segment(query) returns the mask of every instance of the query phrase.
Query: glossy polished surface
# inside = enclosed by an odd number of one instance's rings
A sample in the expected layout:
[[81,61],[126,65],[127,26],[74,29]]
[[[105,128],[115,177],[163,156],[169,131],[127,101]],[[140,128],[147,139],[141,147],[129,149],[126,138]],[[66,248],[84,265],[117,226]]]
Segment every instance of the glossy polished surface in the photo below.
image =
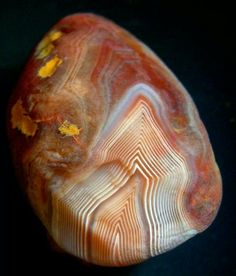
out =
[[9,132],[15,163],[30,201],[41,220],[60,247],[72,254],[92,263],[110,266],[122,266],[140,262],[148,257],[160,254],[176,246],[206,228],[214,219],[221,200],[221,179],[205,129],[200,120],[194,104],[185,89],[160,60],[144,45],[124,30],[103,18],[89,14],[81,14],[64,18],[50,30],[38,45],[29,61],[10,103]]

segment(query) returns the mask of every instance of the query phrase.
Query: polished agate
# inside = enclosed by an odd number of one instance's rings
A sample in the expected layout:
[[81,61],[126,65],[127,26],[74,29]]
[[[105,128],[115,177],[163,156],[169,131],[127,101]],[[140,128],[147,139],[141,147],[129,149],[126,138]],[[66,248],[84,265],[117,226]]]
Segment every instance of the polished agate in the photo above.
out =
[[91,14],[75,14],[64,18],[49,30],[34,50],[24,70],[10,101],[8,117],[8,132],[16,170],[23,187],[36,213],[57,245],[65,251],[88,262],[105,266],[123,266],[138,263],[152,256],[160,254],[173,248],[206,229],[214,220],[221,201],[221,178],[207,134],[191,97],[175,76],[151,50],[128,32],[105,18]]

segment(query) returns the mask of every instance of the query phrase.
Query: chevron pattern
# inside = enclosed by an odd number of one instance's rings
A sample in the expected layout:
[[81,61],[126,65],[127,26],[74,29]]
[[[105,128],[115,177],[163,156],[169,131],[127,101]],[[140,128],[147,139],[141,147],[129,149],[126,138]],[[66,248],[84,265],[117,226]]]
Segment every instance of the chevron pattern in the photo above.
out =
[[[126,114],[125,118],[116,110],[121,110],[119,104],[110,115],[108,125],[100,136],[102,143],[98,143],[95,147],[101,165],[82,183],[74,183],[63,189],[63,197],[59,191],[53,195],[53,207],[54,213],[53,226],[57,242],[73,254],[89,261],[93,261],[105,265],[118,265],[139,262],[147,257],[156,255],[176,246],[197,233],[189,224],[182,209],[183,194],[186,188],[191,182],[189,173],[184,159],[174,148],[168,140],[156,118],[157,114],[153,114],[153,108],[144,100],[143,96],[146,92],[147,98],[155,94],[151,88],[144,84],[139,84],[127,91],[125,99],[120,101],[120,105],[129,108],[125,101],[135,102],[129,111],[122,109],[122,113]],[[132,94],[134,99],[129,99]]]

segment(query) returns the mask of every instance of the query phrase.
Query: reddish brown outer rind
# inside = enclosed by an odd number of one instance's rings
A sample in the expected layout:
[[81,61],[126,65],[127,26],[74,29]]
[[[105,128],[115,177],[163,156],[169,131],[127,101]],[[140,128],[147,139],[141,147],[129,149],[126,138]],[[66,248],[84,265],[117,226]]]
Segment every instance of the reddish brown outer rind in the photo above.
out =
[[205,162],[201,160],[196,160],[196,170],[198,170],[198,177],[196,181],[192,183],[189,189],[186,193],[185,203],[186,209],[191,219],[194,228],[200,232],[204,230],[211,224],[215,217],[218,211],[220,205],[222,194],[221,178],[218,169],[215,164],[210,161],[212,157],[213,158],[211,150],[209,148],[209,163]]
[[[220,175],[212,151],[207,133],[189,96],[183,91],[184,89],[181,85],[163,64],[156,60],[152,53],[147,52],[143,46],[127,32],[106,19],[90,14],[82,14],[65,17],[52,28],[63,32],[63,36],[55,42],[55,48],[53,54],[57,54],[63,61],[53,76],[42,80],[37,74],[38,70],[46,62],[36,58],[33,52],[28,62],[9,103],[8,120],[8,131],[15,165],[26,190],[30,182],[32,186],[40,187],[41,193],[37,196],[43,210],[38,210],[39,206],[34,206],[37,213],[48,229],[50,229],[50,195],[47,187],[49,180],[46,176],[45,172],[49,166],[53,175],[60,175],[65,179],[76,172],[82,171],[88,162],[89,146],[98,129],[98,123],[103,120],[112,108],[120,99],[131,85],[142,82],[147,84],[157,91],[163,103],[166,114],[159,121],[168,138],[180,154],[185,157],[188,165],[194,173],[193,184],[185,193],[185,208],[193,228],[202,231],[212,222],[215,217],[221,201],[222,192]],[[70,100],[60,96],[60,90],[56,98],[51,92],[57,83],[66,71],[69,64],[65,58],[72,59],[74,54],[73,49],[68,48],[69,41],[77,36],[80,37],[89,32],[97,37],[97,47],[94,41],[91,45],[99,50],[99,56],[91,77],[91,85],[98,86],[100,75],[100,69],[111,55],[114,49],[121,49],[128,48],[132,50],[131,54],[120,54],[112,57],[110,66],[119,60],[132,59],[137,59],[137,63],[123,67],[111,84],[111,92],[108,111],[105,110],[107,106],[106,97],[101,90],[84,98],[90,105],[86,114],[80,114],[71,112],[76,108]],[[13,106],[20,97],[25,109],[33,120],[38,123],[38,130],[33,137],[27,137],[17,130],[12,128],[10,120],[10,113]],[[57,131],[58,125],[65,117],[65,113],[76,125],[81,125],[88,116],[92,118],[88,129],[87,136],[82,132],[80,144],[76,144],[73,139],[62,139]],[[56,163],[40,150],[42,140],[52,144],[53,150],[60,152],[64,159],[60,162]],[[198,131],[194,132],[193,127],[190,126],[191,116],[195,119]],[[61,152],[61,146],[67,148],[68,152]],[[80,158],[74,157],[73,152],[79,153]],[[34,97],[34,105],[33,109],[30,97]],[[103,45],[99,45],[101,35],[103,39]],[[36,157],[40,158],[40,165],[35,161]],[[91,161],[96,163],[95,157],[91,157]],[[102,76],[102,78],[109,78],[109,76]],[[191,103],[190,112],[188,109]]]

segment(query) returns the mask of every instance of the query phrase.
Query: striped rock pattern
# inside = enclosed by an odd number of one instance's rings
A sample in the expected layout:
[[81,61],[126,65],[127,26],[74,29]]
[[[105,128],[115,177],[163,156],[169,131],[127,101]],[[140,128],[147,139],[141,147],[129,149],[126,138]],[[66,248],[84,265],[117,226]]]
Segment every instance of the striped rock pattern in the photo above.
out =
[[79,14],[66,17],[57,23],[45,36],[38,45],[29,60],[10,102],[8,129],[14,160],[19,177],[33,207],[55,242],[64,250],[86,261],[105,266],[121,266],[133,264],[162,253],[175,247],[208,227],[215,217],[221,201],[221,178],[206,131],[191,98],[179,81],[152,51],[126,31],[106,19],[90,14]]

